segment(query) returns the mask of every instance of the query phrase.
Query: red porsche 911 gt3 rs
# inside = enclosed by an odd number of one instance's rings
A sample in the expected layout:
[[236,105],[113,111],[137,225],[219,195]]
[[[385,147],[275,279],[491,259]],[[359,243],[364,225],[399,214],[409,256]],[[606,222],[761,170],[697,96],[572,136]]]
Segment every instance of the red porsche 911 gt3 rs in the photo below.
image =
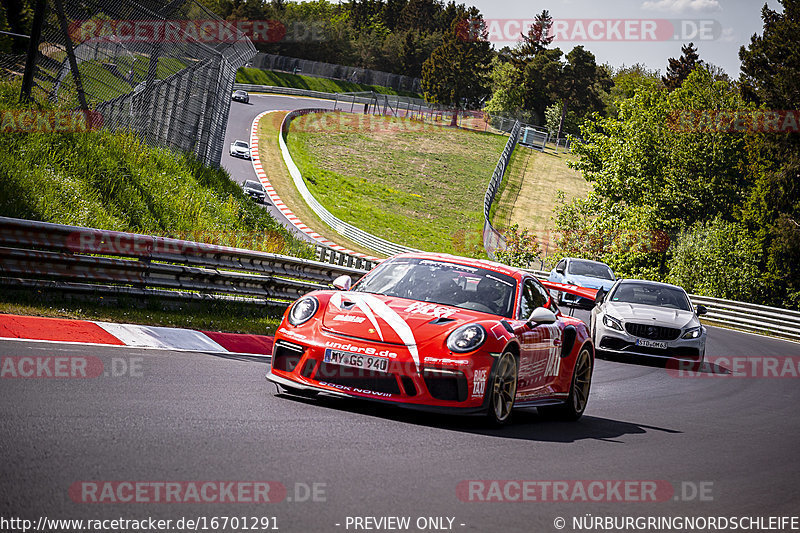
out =
[[513,407],[534,406],[559,419],[578,420],[587,406],[595,353],[587,327],[582,321],[562,315],[545,286],[593,299],[596,290],[539,281],[527,271],[487,261],[428,253],[398,255],[384,261],[351,288],[348,276],[334,281],[335,290],[314,291],[289,306],[275,335],[271,369],[266,377],[287,393],[312,396],[320,392],[394,403],[409,407],[462,414],[486,413],[494,424],[508,423]]

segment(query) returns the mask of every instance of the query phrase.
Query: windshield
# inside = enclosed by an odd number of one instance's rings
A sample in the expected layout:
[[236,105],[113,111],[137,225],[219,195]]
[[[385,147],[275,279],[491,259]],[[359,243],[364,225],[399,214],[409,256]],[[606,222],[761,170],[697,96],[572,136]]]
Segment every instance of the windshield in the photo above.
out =
[[263,191],[263,188],[261,184],[257,182],[251,181],[246,181],[245,183],[245,187],[255,189],[259,191]]
[[686,295],[682,290],[665,286],[643,283],[621,283],[612,295],[611,302],[618,302],[645,305],[691,311],[691,306]]
[[434,303],[494,314],[512,319],[516,292],[516,282],[513,277],[488,270],[446,262],[414,258],[399,258],[386,261],[355,286],[353,290]]
[[241,141],[237,141],[234,143],[236,147],[239,147],[248,148],[248,144],[245,142]]
[[597,278],[611,280],[615,279],[613,274],[609,267],[603,264],[584,261],[579,261],[571,260],[569,264],[567,271],[570,274]]

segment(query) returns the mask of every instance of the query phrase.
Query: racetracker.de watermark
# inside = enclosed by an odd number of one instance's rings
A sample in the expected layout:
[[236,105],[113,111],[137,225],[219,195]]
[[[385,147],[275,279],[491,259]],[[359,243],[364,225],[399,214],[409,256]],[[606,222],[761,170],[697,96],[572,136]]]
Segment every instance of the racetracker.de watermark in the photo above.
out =
[[78,110],[0,110],[0,133],[64,133],[92,131],[101,128],[103,124],[103,117],[99,112]]
[[[548,35],[553,37],[553,42],[653,42],[676,41],[711,41],[719,39],[722,35],[722,24],[712,19],[594,19],[554,19]],[[485,19],[485,28],[490,42],[517,42],[521,40],[521,35],[526,34],[535,21],[531,19]],[[484,31],[476,20],[465,20],[457,26],[458,34],[462,39],[472,41],[481,39]]]
[[627,503],[654,503],[672,501],[713,501],[713,481],[683,481],[674,483],[666,480],[463,480],[456,485],[456,495],[462,502],[515,502],[519,503],[528,502],[604,502]]
[[675,131],[683,133],[800,133],[800,110],[754,110],[750,111],[736,110],[683,110],[670,113],[667,118],[667,126]]
[[300,42],[319,42],[326,39],[326,23],[322,21],[299,21],[283,22],[275,20],[237,20],[233,21],[211,20],[86,20],[71,22],[68,31],[73,41],[81,43],[206,43],[210,44],[239,42],[248,39],[255,43]]
[[800,377],[800,356],[713,356],[705,358],[704,364],[689,360],[671,359],[666,363],[666,368],[669,375],[679,378],[717,378],[783,379]]
[[92,481],[76,481],[68,489],[69,498],[75,503],[86,504],[184,504],[188,503],[221,504],[261,504],[287,502],[302,503],[310,502],[315,503],[327,501],[327,484],[322,482],[297,482],[290,488],[278,481],[271,480],[253,481],[249,480],[155,481],[130,480],[126,481]]
[[95,356],[1,356],[0,361],[0,379],[91,379],[101,377],[119,378],[124,377],[143,377],[143,357],[112,357],[105,361]]

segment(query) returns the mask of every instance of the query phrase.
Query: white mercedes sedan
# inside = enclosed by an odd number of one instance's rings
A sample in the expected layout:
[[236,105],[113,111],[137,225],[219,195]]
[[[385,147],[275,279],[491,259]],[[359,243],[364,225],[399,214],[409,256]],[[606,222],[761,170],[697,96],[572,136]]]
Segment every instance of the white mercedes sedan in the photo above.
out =
[[694,310],[686,292],[681,287],[652,281],[622,279],[617,281],[607,293],[599,292],[591,316],[590,327],[598,356],[613,354],[622,356],[633,355],[666,358],[674,358],[702,362],[705,354],[706,328],[701,325],[699,317],[707,312],[705,306],[699,305]]

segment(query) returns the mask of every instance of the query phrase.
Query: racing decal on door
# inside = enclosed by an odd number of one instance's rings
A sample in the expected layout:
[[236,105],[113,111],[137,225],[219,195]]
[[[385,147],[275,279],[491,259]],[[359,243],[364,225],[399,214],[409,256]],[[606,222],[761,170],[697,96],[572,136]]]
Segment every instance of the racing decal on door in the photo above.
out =
[[555,324],[551,324],[543,327],[548,331],[549,342],[548,349],[547,362],[544,373],[545,378],[558,376],[559,374],[561,361],[560,351],[561,343],[561,330],[559,326]]

